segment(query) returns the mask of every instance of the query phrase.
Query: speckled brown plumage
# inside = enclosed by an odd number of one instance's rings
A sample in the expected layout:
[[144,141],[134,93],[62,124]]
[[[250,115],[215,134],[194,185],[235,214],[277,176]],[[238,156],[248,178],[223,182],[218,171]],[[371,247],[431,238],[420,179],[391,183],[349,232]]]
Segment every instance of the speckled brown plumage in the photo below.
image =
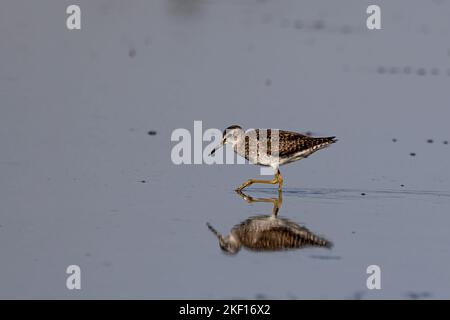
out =
[[282,158],[287,157],[298,152],[304,151],[311,150],[311,153],[320,149],[332,143],[336,142],[335,137],[316,137],[318,138],[308,136],[293,132],[285,131],[279,131],[280,141],[280,147],[279,156]]
[[[334,136],[332,137],[312,137],[294,132],[268,129],[263,132],[259,131],[262,129],[257,129],[246,134],[245,141],[245,153],[244,157],[248,160],[250,160],[249,155],[252,139],[254,134],[258,142],[257,151],[258,157],[262,156],[259,145],[262,141],[267,141],[267,145],[265,146],[267,155],[272,155],[277,156],[282,160],[292,158],[292,161],[286,161],[286,163],[298,160],[298,158],[292,157],[297,154],[302,154],[300,158],[305,158],[311,154],[337,141]],[[278,148],[272,148],[272,136],[278,135],[278,139],[273,138],[274,144],[278,144]],[[260,139],[262,135],[264,138]]]
[[278,250],[300,248],[309,246],[328,247],[332,246],[331,242],[314,234],[306,228],[299,225],[287,219],[270,216],[257,216],[248,219],[240,224],[232,228],[231,233],[239,240],[240,244],[250,250],[259,251],[274,251]]

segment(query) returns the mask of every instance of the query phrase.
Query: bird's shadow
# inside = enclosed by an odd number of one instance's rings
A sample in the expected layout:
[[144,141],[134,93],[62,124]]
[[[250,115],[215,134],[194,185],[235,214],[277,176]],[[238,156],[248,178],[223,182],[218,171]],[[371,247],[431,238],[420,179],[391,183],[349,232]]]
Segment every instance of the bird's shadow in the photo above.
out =
[[235,192],[248,203],[265,202],[272,203],[272,211],[270,215],[260,215],[250,217],[240,223],[235,225],[227,236],[222,236],[209,222],[207,225],[210,231],[215,235],[219,242],[220,247],[224,253],[234,255],[238,253],[242,247],[248,250],[258,252],[268,252],[279,251],[309,247],[318,247],[331,248],[333,243],[328,240],[315,234],[303,226],[286,218],[278,216],[282,203],[282,192],[278,191],[278,197],[266,198],[254,198],[240,191]]

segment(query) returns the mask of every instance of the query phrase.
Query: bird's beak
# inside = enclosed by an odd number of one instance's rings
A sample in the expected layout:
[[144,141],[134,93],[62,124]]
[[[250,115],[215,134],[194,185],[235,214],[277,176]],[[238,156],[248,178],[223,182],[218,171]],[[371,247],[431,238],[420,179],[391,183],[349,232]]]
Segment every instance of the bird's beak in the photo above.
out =
[[220,240],[218,241],[223,241],[223,236],[215,229],[208,223],[207,222],[207,226],[212,233]]
[[226,140],[225,138],[224,138],[217,147],[214,148],[209,155],[209,156],[213,156],[217,150],[218,150],[225,144]]

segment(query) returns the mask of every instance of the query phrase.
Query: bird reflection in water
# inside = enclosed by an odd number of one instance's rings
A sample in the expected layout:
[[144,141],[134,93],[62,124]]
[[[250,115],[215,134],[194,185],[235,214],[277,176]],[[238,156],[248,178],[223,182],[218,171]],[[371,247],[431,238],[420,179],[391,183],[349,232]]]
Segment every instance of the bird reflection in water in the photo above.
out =
[[278,194],[278,198],[253,198],[239,191],[236,192],[248,203],[261,202],[269,202],[273,203],[272,215],[262,215],[251,217],[232,228],[228,236],[223,236],[207,222],[207,226],[218,239],[220,247],[224,252],[232,255],[237,254],[242,247],[252,251],[278,251],[292,249],[298,249],[306,247],[319,247],[332,248],[332,243],[326,239],[316,235],[307,229],[285,218],[277,217],[282,204],[282,195],[281,190]]

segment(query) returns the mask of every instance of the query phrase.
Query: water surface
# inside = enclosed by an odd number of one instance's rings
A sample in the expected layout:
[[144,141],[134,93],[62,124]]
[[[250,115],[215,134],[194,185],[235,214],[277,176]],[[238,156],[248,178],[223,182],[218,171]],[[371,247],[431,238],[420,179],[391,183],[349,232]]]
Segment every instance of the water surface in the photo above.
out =
[[[218,1],[206,0],[78,1],[82,9],[82,31],[68,31],[65,27],[65,4],[60,1],[7,1],[0,3],[0,253],[0,298],[253,298],[288,299],[313,298],[367,299],[390,298],[450,298],[450,197],[450,158],[449,105],[449,1],[381,1],[383,30],[372,32],[365,29],[365,2],[347,0],[336,4],[326,1]],[[332,249],[314,247],[272,252],[255,252],[243,249],[235,257],[223,254],[205,222],[224,233],[250,216],[271,214],[271,203],[246,203],[233,190],[246,179],[259,177],[259,169],[249,165],[174,165],[170,160],[172,130],[179,128],[193,129],[194,120],[202,120],[205,129],[239,124],[245,128],[277,128],[337,137],[339,142],[300,162],[281,167],[285,185],[280,215],[333,242]],[[82,271],[82,291],[68,291],[65,286],[67,265],[78,264]],[[374,263],[382,269],[382,290],[368,290],[366,268]],[[276,197],[276,189],[256,185],[245,191],[253,197]]]

